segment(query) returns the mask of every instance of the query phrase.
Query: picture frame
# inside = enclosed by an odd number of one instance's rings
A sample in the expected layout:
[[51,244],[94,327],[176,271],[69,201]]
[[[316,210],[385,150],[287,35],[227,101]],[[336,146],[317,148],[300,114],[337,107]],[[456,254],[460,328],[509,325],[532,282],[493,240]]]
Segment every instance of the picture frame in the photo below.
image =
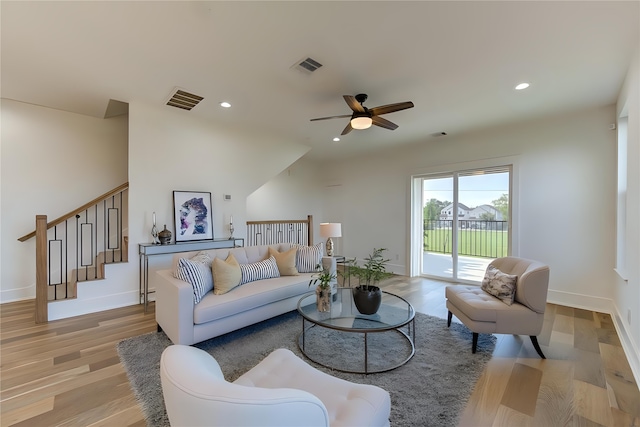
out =
[[211,192],[182,191],[173,191],[174,215],[175,237],[176,242],[211,240],[214,238],[213,231],[214,225],[212,211]]

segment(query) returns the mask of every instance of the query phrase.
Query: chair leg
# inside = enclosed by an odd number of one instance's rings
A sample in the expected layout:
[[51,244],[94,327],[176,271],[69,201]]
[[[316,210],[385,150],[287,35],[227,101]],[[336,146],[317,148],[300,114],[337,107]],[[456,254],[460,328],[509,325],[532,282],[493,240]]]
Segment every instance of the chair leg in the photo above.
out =
[[479,334],[475,332],[473,332],[472,345],[472,353],[474,354],[476,353],[477,345]]
[[452,312],[450,311],[448,311],[447,326],[450,327],[452,319]]
[[542,359],[546,359],[546,358],[541,349],[538,342],[537,337],[538,336],[530,336],[531,341],[535,349],[539,355]]

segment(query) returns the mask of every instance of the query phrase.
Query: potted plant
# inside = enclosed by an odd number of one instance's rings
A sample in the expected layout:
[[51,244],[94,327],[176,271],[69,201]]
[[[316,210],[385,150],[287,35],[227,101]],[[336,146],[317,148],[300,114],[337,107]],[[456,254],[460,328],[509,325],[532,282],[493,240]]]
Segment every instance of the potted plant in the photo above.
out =
[[316,303],[318,311],[325,312],[330,311],[331,291],[331,284],[334,279],[336,279],[336,274],[330,272],[326,269],[323,269],[319,263],[316,267],[317,272],[312,275],[312,278],[309,283],[309,286],[317,284],[316,289]]
[[373,253],[364,259],[362,266],[358,266],[355,258],[347,262],[347,267],[343,273],[345,277],[353,276],[358,278],[358,284],[353,290],[354,303],[361,314],[372,314],[376,313],[381,303],[382,292],[377,285],[381,280],[391,277],[393,273],[386,271],[386,265],[390,260],[383,257],[382,253],[388,249],[385,248],[374,248]]

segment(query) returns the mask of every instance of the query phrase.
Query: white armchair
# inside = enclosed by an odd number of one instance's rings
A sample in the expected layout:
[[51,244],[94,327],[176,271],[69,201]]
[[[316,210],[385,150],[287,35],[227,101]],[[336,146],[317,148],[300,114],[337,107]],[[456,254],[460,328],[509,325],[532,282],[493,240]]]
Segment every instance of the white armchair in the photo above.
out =
[[173,345],[164,350],[161,360],[161,380],[166,410],[172,426],[303,426],[389,426],[390,402],[389,394],[379,387],[351,383],[316,370],[286,349],[275,350],[256,366],[232,383],[226,381],[216,360],[204,351],[191,346]]

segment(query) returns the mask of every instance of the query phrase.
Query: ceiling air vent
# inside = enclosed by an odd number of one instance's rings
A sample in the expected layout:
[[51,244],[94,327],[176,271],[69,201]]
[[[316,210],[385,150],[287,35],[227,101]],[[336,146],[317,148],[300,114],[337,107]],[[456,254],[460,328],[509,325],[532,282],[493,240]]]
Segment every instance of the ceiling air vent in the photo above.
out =
[[178,108],[186,110],[190,110],[196,106],[200,102],[204,99],[203,97],[187,92],[181,89],[175,89],[169,99],[167,100],[166,105],[172,106]]
[[300,71],[306,74],[311,74],[319,68],[323,65],[309,57],[304,59],[297,62],[291,67]]

